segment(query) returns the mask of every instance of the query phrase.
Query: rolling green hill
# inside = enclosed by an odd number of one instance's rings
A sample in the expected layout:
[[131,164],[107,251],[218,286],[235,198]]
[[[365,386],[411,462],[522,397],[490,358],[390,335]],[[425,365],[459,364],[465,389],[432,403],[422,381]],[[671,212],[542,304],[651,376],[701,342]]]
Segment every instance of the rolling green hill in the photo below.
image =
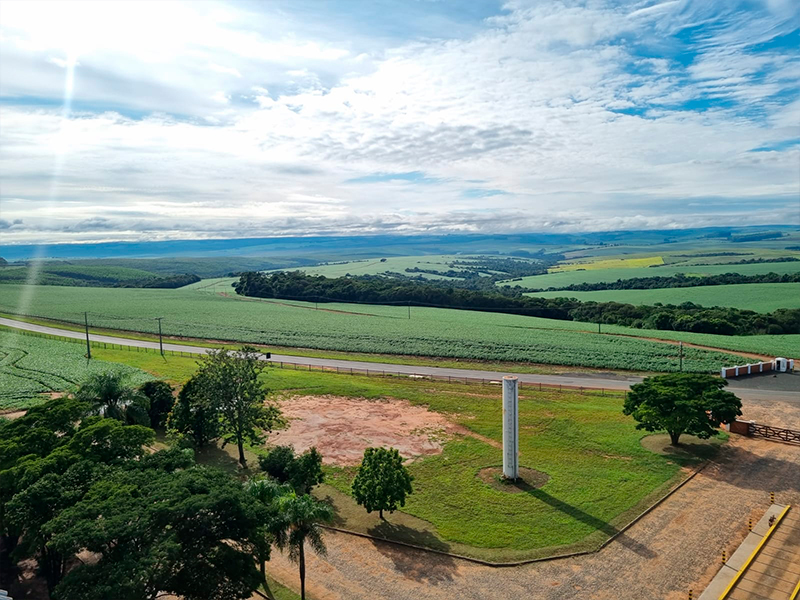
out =
[[[151,333],[157,330],[156,316],[161,316],[165,334],[242,341],[281,346],[379,353],[536,362],[540,363],[662,371],[677,370],[677,351],[673,345],[625,336],[660,337],[763,353],[800,356],[800,335],[734,337],[640,330],[622,327],[604,326],[604,334],[596,334],[596,325],[504,314],[429,308],[412,308],[409,320],[407,307],[377,306],[330,303],[316,311],[313,303],[246,299],[184,289],[172,290],[38,286],[28,290],[24,286],[0,285],[0,311],[50,317],[82,324],[84,309],[89,311],[91,325]],[[695,371],[714,371],[723,365],[742,360],[726,354],[688,348],[685,368]]]

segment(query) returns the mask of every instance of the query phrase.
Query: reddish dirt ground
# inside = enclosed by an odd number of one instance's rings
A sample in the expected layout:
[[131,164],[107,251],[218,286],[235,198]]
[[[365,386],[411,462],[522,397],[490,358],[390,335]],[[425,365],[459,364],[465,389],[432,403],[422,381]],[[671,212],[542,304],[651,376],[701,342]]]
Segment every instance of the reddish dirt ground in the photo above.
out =
[[290,420],[289,428],[270,434],[270,442],[277,445],[292,445],[299,453],[315,445],[321,453],[325,463],[343,466],[360,464],[365,448],[384,446],[397,448],[403,457],[411,459],[421,456],[441,453],[443,441],[461,430],[442,415],[403,400],[373,400],[328,396],[294,396],[279,401],[283,415]]

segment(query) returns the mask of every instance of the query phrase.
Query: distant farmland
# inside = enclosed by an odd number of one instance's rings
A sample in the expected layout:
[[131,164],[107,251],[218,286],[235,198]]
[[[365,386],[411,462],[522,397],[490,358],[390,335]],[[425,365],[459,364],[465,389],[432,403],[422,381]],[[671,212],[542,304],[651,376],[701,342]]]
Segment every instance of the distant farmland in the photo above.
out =
[[[729,348],[800,357],[800,335],[733,337],[639,330],[605,325],[601,336],[592,324],[493,313],[427,308],[411,308],[411,320],[406,307],[325,303],[316,311],[313,303],[244,299],[188,290],[163,290],[40,286],[31,290],[31,302],[24,313],[83,323],[83,310],[88,310],[92,325],[134,331],[157,332],[156,316],[163,317],[164,332],[173,335],[235,340],[280,346],[377,353],[532,362],[593,367],[659,371],[678,370],[677,349],[674,345],[604,333],[611,332],[640,336],[657,336],[711,345],[727,343]],[[742,361],[741,357],[686,347],[684,369],[696,371],[714,371],[723,365]],[[0,285],[0,311],[15,312],[24,286]]]
[[727,273],[738,273],[744,275],[751,275],[771,273],[784,274],[800,272],[800,262],[789,261],[785,262],[730,265],[726,264],[697,266],[698,265],[667,265],[655,267],[633,268],[613,268],[593,270],[560,272],[524,277],[520,280],[499,282],[498,285],[511,285],[538,289],[557,288],[582,283],[612,282],[622,279],[662,276],[667,277],[680,273],[691,276],[717,275]]
[[784,283],[782,284],[747,284],[654,289],[648,290],[609,290],[582,292],[566,291],[538,292],[527,295],[547,298],[562,297],[576,298],[581,301],[607,302],[612,301],[637,305],[670,304],[678,305],[684,302],[691,302],[704,306],[722,306],[746,309],[767,313],[782,308],[800,308],[800,283]]

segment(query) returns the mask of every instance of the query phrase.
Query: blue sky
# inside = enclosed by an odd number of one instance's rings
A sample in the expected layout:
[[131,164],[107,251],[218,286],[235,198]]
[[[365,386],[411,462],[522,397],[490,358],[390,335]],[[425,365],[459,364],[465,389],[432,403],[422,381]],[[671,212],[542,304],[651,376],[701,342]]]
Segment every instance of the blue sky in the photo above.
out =
[[573,231],[800,222],[800,4],[787,0],[696,2],[474,2],[416,1],[126,2],[4,2],[0,11],[0,235],[4,243],[166,239],[276,235],[442,232]]

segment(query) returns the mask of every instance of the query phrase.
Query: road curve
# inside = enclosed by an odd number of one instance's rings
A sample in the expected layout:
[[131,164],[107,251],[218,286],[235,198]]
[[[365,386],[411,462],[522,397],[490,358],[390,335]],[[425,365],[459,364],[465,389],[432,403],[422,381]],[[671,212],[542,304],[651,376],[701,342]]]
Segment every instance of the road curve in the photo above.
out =
[[[630,377],[608,378],[586,375],[553,375],[491,371],[356,361],[324,358],[316,358],[276,354],[272,353],[270,361],[277,363],[292,363],[297,365],[345,370],[371,371],[405,375],[432,376],[438,378],[499,380],[503,375],[513,375],[519,378],[521,384],[556,386],[623,391],[629,389],[631,385],[641,381],[642,377]],[[76,339],[85,339],[84,333],[0,317],[0,325],[27,331]],[[800,402],[800,391],[794,392],[754,389],[743,386],[744,382],[737,382],[735,393],[742,399],[763,400],[787,400]],[[89,333],[90,341],[158,350],[159,346],[158,342]],[[213,349],[208,347],[167,343],[163,343],[164,350],[194,354],[204,354]]]

